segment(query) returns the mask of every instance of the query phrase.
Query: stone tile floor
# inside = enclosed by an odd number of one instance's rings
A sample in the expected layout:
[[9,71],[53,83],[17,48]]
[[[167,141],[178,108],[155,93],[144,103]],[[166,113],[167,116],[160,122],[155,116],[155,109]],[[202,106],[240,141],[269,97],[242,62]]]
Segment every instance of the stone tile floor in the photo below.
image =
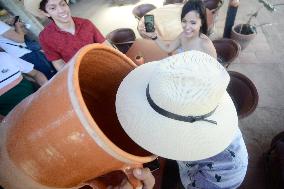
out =
[[[259,98],[259,102],[255,111],[248,117],[239,120],[239,125],[243,133],[249,154],[249,163],[247,175],[241,188],[246,189],[257,188],[259,189],[266,188],[266,182],[262,154],[269,149],[270,142],[274,135],[284,130],[284,49],[284,6],[278,6],[276,12],[271,13],[264,8],[260,11],[258,17],[251,22],[257,25],[265,23],[272,23],[272,26],[263,26],[257,28],[258,33],[256,37],[249,46],[240,53],[238,58],[230,65],[228,69],[242,73],[252,80],[258,90]],[[110,0],[78,0],[77,4],[73,4],[71,8],[74,15],[87,18],[93,21],[96,25],[105,35],[109,32],[120,27],[129,27],[136,31],[137,22],[132,14],[132,10],[136,5],[144,3],[151,3],[156,5],[157,7],[162,6],[162,0],[158,0],[152,1],[148,0],[134,1],[128,0],[125,5],[118,6]],[[248,14],[254,12],[257,8],[263,6],[256,0],[241,1],[238,11],[235,23],[242,23],[247,20]],[[215,39],[222,37],[226,15],[228,1],[225,1],[219,12],[214,31],[210,38]],[[273,4],[284,3],[284,0],[269,0]]]

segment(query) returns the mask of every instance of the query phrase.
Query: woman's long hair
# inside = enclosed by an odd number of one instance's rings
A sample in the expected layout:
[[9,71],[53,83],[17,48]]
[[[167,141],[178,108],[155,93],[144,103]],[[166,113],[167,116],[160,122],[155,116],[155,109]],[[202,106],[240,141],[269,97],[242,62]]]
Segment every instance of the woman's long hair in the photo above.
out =
[[206,8],[203,2],[204,1],[198,0],[188,0],[184,5],[182,9],[181,17],[181,21],[184,18],[187,13],[191,11],[195,11],[200,14],[199,15],[201,20],[201,25],[200,32],[206,35],[207,35],[208,29],[207,25],[207,21]]

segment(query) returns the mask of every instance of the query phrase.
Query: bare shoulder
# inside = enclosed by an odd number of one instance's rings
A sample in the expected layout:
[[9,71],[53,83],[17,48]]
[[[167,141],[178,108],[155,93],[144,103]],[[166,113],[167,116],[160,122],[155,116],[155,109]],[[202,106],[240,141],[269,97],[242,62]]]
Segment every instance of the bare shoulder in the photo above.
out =
[[210,38],[209,40],[209,37],[203,34],[200,35],[201,41],[201,43],[203,47],[208,47],[206,48],[211,47],[213,46],[214,47],[213,43],[212,42]]
[[215,58],[217,58],[217,55],[216,50],[212,42],[206,35],[202,34],[200,35],[201,41],[201,45],[204,51],[208,54]]

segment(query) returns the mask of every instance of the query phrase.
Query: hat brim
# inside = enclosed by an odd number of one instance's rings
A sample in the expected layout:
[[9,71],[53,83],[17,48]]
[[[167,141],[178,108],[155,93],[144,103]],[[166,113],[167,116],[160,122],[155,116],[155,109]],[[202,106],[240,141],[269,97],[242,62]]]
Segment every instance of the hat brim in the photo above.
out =
[[130,138],[143,148],[154,154],[170,159],[185,161],[192,161],[204,159],[211,157],[221,152],[229,146],[237,132],[238,128],[238,120],[237,113],[231,98],[226,91],[222,99],[222,100],[213,114],[208,119],[216,121],[217,125],[203,121],[197,121],[193,123],[186,122],[170,119],[161,115],[151,108],[146,97],[146,88],[152,75],[154,70],[158,66],[159,62],[152,62],[140,66],[128,74],[119,87],[116,98],[116,109],[119,120],[123,128]]
[[[24,5],[25,9],[29,11],[29,12],[35,16],[40,18],[44,18],[46,16],[44,16],[39,8],[40,2],[43,0],[24,0]],[[69,3],[69,0],[66,0],[67,3]]]

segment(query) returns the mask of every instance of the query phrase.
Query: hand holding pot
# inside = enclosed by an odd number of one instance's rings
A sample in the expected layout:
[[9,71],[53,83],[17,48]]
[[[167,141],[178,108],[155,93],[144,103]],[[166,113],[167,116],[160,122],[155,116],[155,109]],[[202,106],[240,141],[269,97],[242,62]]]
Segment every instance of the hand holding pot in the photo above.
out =
[[[145,168],[141,169],[138,168],[133,170],[133,175],[134,175],[136,179],[140,180],[143,184],[143,189],[151,189],[153,188],[155,183],[155,179],[151,172],[149,168]],[[116,187],[109,186],[108,189],[133,189],[133,188],[129,182],[126,179],[121,182],[120,186],[116,186]]]
[[133,183],[132,184],[130,183],[132,181],[133,182],[133,179],[130,181],[129,180],[130,178],[122,180],[122,181],[119,185],[115,186],[107,186],[103,183],[97,180],[96,179],[89,182],[86,184],[88,185],[95,189],[96,188],[116,189],[153,189],[155,183],[155,179],[151,172],[149,168],[136,168],[129,172],[130,173],[128,174],[132,174],[134,179],[138,180],[136,181],[142,182],[136,187],[137,188],[133,187]]

